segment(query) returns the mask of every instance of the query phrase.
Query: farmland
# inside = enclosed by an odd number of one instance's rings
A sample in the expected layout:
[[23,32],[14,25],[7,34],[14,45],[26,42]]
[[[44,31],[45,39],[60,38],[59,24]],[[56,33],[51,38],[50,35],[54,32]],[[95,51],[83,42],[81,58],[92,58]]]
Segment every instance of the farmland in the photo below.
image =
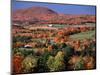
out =
[[73,39],[78,40],[88,39],[92,39],[95,38],[95,33],[96,33],[94,29],[93,31],[83,32],[76,34],[69,36]]

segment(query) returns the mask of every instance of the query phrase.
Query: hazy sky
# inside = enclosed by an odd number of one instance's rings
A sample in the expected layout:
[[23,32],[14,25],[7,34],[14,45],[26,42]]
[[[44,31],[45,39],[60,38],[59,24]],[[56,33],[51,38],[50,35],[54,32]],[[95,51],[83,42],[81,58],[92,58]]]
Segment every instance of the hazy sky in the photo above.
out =
[[59,13],[70,14],[81,14],[94,15],[96,14],[96,7],[94,6],[81,5],[77,5],[65,4],[55,4],[49,3],[35,2],[30,2],[20,1],[16,1],[18,2],[13,1],[12,4],[12,9],[14,10],[26,8],[33,7],[34,6],[47,7]]

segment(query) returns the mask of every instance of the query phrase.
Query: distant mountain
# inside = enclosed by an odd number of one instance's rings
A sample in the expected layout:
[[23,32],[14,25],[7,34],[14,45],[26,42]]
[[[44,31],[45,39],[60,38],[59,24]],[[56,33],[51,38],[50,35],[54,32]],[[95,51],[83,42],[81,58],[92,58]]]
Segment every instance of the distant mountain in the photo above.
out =
[[15,11],[12,13],[12,17],[13,23],[17,23],[25,25],[34,24],[38,23],[41,24],[46,24],[50,23],[51,25],[51,23],[56,24],[83,24],[89,22],[87,23],[92,23],[96,22],[96,20],[95,16],[91,15],[76,15],[64,14],[60,14],[56,12],[55,11],[45,7],[31,7],[29,8],[19,9]]
[[18,20],[23,21],[31,21],[29,20],[34,21],[35,20],[36,21],[45,20],[49,20],[53,18],[55,18],[53,17],[59,15],[54,11],[45,7],[32,7],[30,8],[24,9],[20,9],[16,11],[13,12],[13,19],[14,21]]

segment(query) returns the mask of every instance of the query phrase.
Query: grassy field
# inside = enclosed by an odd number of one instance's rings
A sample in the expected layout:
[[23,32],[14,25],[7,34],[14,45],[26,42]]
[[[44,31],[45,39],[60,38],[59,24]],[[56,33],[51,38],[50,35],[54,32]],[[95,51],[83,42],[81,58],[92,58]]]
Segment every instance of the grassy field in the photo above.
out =
[[95,30],[91,31],[83,32],[71,35],[70,38],[75,39],[73,40],[78,40],[89,39],[93,39],[95,36]]

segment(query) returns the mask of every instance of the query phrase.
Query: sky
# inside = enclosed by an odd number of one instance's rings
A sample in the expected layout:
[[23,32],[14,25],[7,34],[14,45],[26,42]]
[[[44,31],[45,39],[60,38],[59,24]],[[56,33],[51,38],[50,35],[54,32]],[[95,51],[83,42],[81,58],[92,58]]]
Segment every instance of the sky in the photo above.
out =
[[17,2],[13,1],[12,4],[12,10],[14,11],[18,9],[20,9],[32,7],[38,6],[41,7],[46,7],[55,11],[62,14],[68,14],[81,15],[96,15],[96,6],[82,5],[78,5],[68,4],[64,4],[50,3],[37,2],[33,2],[19,1],[15,1]]

